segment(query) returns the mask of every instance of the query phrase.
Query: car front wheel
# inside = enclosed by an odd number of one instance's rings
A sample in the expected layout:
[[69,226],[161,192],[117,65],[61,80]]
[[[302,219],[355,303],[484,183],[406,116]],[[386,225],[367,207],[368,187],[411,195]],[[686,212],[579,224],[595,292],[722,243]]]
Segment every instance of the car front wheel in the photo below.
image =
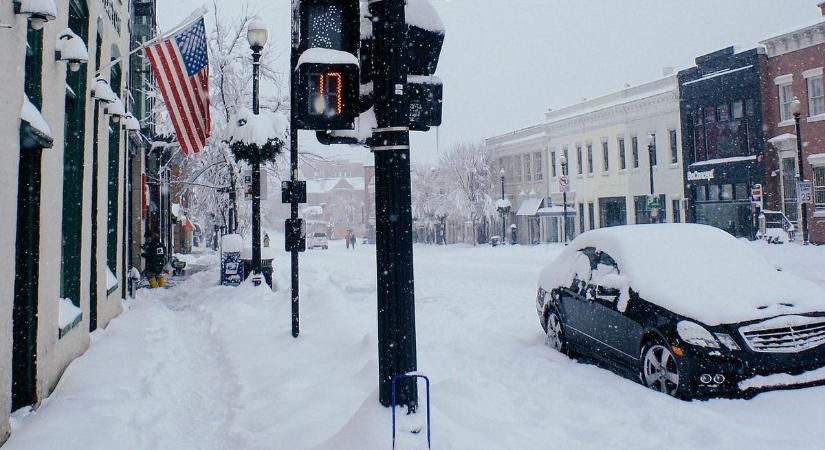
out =
[[655,340],[646,344],[642,352],[642,360],[641,377],[642,381],[648,388],[653,389],[674,397],[680,397],[680,377],[678,363],[675,356],[669,348],[658,340]]
[[563,325],[560,317],[555,307],[551,306],[547,313],[546,330],[546,339],[545,341],[547,345],[564,354],[567,354],[567,343]]

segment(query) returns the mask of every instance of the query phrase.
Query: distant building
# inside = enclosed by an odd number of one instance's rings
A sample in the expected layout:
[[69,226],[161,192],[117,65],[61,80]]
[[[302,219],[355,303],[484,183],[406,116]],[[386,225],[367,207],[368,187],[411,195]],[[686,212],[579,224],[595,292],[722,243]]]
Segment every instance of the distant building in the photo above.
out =
[[355,162],[354,161],[315,161],[303,164],[302,173],[307,181],[307,202],[303,209],[303,216],[307,221],[307,232],[322,231],[329,233],[331,239],[343,238],[350,229],[359,237],[374,238],[374,167]]
[[762,85],[767,63],[764,48],[759,47],[739,52],[730,47],[695,58],[696,66],[679,72],[678,76],[681,105],[681,122],[685,184],[689,221],[711,225],[727,231],[738,237],[754,238],[757,231],[759,210],[751,203],[751,190],[758,185],[766,185],[764,115],[765,107],[762,97]]
[[[790,104],[796,96],[801,101],[801,136],[803,144],[804,179],[814,182],[814,205],[808,206],[808,219],[811,242],[825,244],[825,92],[823,88],[823,68],[825,64],[825,20],[820,16],[815,23],[774,36],[761,42],[767,50],[767,69],[764,82],[764,92],[766,137],[769,143],[766,153],[766,162],[768,174],[766,178],[766,209],[782,211],[798,229],[801,208],[797,198],[798,164],[795,122],[790,110]],[[825,1],[818,4],[825,16]]]

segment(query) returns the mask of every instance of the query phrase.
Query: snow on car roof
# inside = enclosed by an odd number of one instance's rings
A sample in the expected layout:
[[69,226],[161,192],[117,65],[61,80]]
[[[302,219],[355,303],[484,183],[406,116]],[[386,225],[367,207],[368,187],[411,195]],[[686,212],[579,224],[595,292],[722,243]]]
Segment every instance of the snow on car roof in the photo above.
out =
[[825,292],[812,282],[779,272],[745,243],[714,227],[694,224],[656,224],[625,226],[592,230],[577,237],[561,255],[542,272],[540,283],[545,289],[560,286],[570,286],[575,275],[571,267],[574,253],[586,247],[593,247],[610,255],[617,263],[622,276],[627,277],[630,287],[644,299],[678,314],[712,325],[753,320],[787,314],[801,314],[825,310]]

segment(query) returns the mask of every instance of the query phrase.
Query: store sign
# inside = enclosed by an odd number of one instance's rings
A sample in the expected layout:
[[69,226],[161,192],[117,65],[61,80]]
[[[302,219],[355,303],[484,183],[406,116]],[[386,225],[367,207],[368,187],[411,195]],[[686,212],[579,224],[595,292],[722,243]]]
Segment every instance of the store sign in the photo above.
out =
[[708,171],[697,171],[693,172],[689,171],[687,174],[687,181],[707,181],[711,180],[715,178],[715,169],[712,169]]

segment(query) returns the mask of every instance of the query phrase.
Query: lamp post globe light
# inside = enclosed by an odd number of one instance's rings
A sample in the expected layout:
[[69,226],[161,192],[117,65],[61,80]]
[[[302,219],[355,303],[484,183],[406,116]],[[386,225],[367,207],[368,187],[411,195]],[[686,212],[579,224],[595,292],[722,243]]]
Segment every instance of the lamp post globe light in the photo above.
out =
[[[256,286],[261,284],[262,265],[261,258],[261,218],[260,199],[261,195],[260,180],[260,157],[253,157],[252,161],[252,272],[253,282]],[[253,115],[259,115],[259,94],[261,53],[268,40],[268,31],[265,24],[261,19],[256,17],[248,24],[247,37],[253,56]]]
[[[648,203],[653,203],[658,206],[658,202],[654,198],[655,194],[654,181],[654,175],[653,170],[655,158],[655,135],[651,133],[647,134],[647,139],[649,162],[649,172],[650,194],[650,198]],[[651,207],[649,212],[650,218],[650,223],[656,223],[658,216],[658,208],[654,206]]]
[[[800,100],[795,96],[789,107],[794,118],[796,135],[797,153],[797,166],[798,180],[800,184],[805,181],[803,158],[803,152],[800,123],[802,106]],[[807,209],[807,202],[801,202],[801,225],[803,236],[803,245],[809,245],[809,237]]]

